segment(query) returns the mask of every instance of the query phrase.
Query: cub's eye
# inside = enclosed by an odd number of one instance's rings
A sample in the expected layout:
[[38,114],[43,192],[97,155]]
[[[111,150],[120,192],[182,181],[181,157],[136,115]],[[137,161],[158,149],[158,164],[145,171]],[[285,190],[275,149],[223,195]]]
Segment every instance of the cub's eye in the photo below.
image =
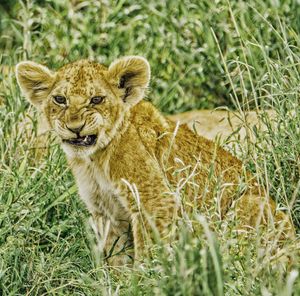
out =
[[96,97],[92,97],[90,102],[93,104],[99,104],[103,102],[105,98],[105,96],[94,96]]
[[54,101],[58,104],[66,104],[66,98],[63,96],[53,96]]

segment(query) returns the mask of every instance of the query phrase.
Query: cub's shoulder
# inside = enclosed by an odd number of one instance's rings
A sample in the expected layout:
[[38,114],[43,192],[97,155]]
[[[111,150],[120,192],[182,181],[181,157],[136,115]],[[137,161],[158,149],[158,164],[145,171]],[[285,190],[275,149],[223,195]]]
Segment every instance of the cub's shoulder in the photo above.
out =
[[151,130],[158,135],[162,134],[161,133],[169,131],[171,127],[174,123],[161,114],[153,104],[149,102],[143,100],[133,107],[131,111],[130,122],[134,125],[137,130]]

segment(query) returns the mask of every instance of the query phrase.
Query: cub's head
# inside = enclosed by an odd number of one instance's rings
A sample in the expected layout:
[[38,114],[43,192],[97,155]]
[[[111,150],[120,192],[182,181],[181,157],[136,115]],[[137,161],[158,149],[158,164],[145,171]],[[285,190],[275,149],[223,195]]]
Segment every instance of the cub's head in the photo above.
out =
[[69,156],[86,156],[104,148],[112,139],[121,125],[124,117],[130,108],[139,102],[142,98],[150,80],[150,68],[148,63],[144,58],[136,56],[128,56],[120,59],[112,63],[108,68],[100,64],[86,60],[81,60],[67,65],[61,68],[56,72],[50,70],[46,67],[30,61],[20,62],[15,69],[18,83],[23,93],[29,101],[44,113],[50,126],[54,129],[62,141],[62,147]]

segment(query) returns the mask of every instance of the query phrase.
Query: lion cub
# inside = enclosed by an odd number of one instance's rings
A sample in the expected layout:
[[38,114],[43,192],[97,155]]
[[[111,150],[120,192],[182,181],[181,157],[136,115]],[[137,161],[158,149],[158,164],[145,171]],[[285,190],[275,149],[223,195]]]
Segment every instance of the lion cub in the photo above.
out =
[[[244,171],[239,160],[212,142],[191,132],[186,125],[179,126],[162,116],[152,104],[142,100],[150,80],[150,65],[144,58],[136,56],[128,56],[113,62],[108,68],[98,63],[86,60],[82,60],[66,65],[55,72],[43,66],[30,61],[20,62],[16,68],[17,80],[22,91],[28,100],[40,110],[47,119],[49,125],[58,135],[77,183],[79,193],[92,215],[104,242],[104,251],[110,265],[126,263],[128,256],[132,256],[136,259],[142,258],[147,252],[148,243],[157,235],[167,241],[172,223],[185,212],[190,213],[196,208],[208,211],[216,205],[217,210],[211,215],[220,219],[226,218],[229,209],[234,207],[239,228],[265,226],[277,228],[285,235],[292,235],[293,228],[288,217],[282,211],[276,211],[274,201],[266,197],[250,174]],[[114,256],[122,251],[124,255]]]

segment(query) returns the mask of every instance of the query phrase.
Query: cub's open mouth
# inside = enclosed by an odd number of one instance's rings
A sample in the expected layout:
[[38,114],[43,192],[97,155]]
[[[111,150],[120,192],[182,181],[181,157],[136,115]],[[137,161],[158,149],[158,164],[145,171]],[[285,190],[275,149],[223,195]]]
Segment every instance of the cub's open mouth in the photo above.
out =
[[97,136],[95,135],[86,135],[88,136],[79,137],[72,139],[66,140],[64,140],[62,141],[71,145],[80,146],[91,146],[95,144],[96,142]]

